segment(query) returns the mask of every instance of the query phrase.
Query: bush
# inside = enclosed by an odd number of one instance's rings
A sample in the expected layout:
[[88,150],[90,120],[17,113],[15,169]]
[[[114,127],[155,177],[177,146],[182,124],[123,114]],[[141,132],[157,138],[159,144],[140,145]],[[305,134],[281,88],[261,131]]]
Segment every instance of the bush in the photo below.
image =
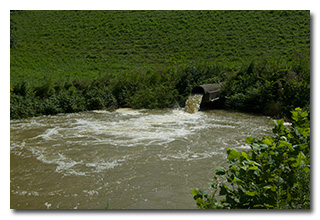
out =
[[[246,152],[240,152],[235,149],[227,148],[227,158],[230,166],[226,169],[222,167],[217,167],[214,182],[209,183],[214,192],[210,195],[206,192],[202,190],[196,189],[191,190],[198,207],[202,209],[297,209],[310,209],[310,119],[307,112],[297,108],[292,113],[293,124],[289,130],[284,124],[284,120],[272,121],[275,127],[273,128],[274,137],[266,136],[261,139],[249,137],[246,140],[251,149]],[[220,201],[217,198],[217,194],[223,197]]]
[[25,97],[14,93],[10,95],[10,119],[14,119],[25,118],[37,115],[35,109],[35,100],[27,96]]
[[25,82],[18,84],[11,88],[10,99],[10,118],[13,119],[23,118],[42,115],[52,115],[60,113],[70,113],[88,110],[103,109],[112,109],[116,107],[117,103],[106,83],[103,79],[98,80],[84,81],[78,80],[68,83],[53,84],[52,82],[48,81],[38,86],[31,88]]
[[172,107],[175,103],[176,98],[177,94],[176,90],[168,86],[162,85],[156,85],[158,86],[144,88],[137,91],[134,95],[129,98],[129,105],[133,108],[145,108],[150,109],[167,108]]
[[249,112],[268,114],[272,116],[290,117],[290,110],[300,106],[306,109],[310,103],[310,60],[309,55],[303,54],[295,59],[290,65],[286,62],[282,62],[280,58],[267,56],[251,61],[250,64],[245,64],[236,72],[227,77],[221,88],[221,96],[225,98],[225,108]]
[[181,69],[180,68],[175,81],[175,88],[179,95],[177,101],[182,107],[184,105],[186,100],[190,94],[193,87],[197,85],[207,84],[212,83],[222,83],[226,78],[226,76],[230,70],[230,68],[223,65],[219,61],[210,62],[200,62],[202,63],[191,62]]
[[116,101],[108,87],[104,86],[100,86],[102,87],[90,87],[85,91],[85,95],[84,95],[86,102],[86,109],[91,110],[108,108],[112,108],[116,106],[118,106],[117,105]]
[[[191,62],[186,65],[152,69],[146,68],[121,70],[108,74],[104,74],[94,79],[78,78],[58,81],[54,81],[51,75],[45,76],[43,80],[33,85],[28,81],[24,81],[14,84],[10,91],[13,99],[11,103],[12,118],[28,117],[43,114],[51,114],[98,109],[110,109],[122,107],[141,108],[165,108],[184,105],[194,86],[209,83],[217,83],[222,84],[219,105],[216,101],[214,107],[219,106],[223,108],[269,115],[279,117],[290,117],[290,110],[300,105],[305,109],[310,108],[310,56],[301,54],[291,63],[270,56],[266,56],[247,63],[223,63],[218,60],[211,62]],[[18,104],[16,95],[26,98]]]

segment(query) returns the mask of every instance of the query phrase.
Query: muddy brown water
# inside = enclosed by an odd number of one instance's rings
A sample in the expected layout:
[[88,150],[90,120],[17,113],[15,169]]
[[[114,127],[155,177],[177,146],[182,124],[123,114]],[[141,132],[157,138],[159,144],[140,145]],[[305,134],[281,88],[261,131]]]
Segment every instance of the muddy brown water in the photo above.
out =
[[226,147],[233,147],[240,150],[250,149],[244,140],[249,136],[262,136],[271,133],[272,126],[269,118],[265,117],[221,110],[199,111],[192,114],[186,112],[182,109],[148,110],[119,109],[113,112],[105,111],[97,111],[51,116],[45,116],[11,121],[10,132],[10,143],[11,147],[10,156],[10,203],[12,209],[104,209],[108,202],[110,209],[195,209],[196,205],[190,190],[197,187],[205,189],[209,189],[207,182],[211,181],[216,166],[226,165]]

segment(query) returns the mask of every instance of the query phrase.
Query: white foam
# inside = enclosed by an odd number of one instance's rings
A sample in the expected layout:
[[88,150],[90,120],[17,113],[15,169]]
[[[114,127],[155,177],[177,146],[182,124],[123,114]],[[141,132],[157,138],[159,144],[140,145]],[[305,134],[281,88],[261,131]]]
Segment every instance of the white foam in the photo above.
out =
[[95,190],[83,190],[83,192],[91,196],[98,195],[99,195],[99,192]]
[[138,115],[142,114],[141,111],[143,110],[136,110],[129,108],[120,108],[118,109],[114,112],[119,113],[123,115]]
[[46,205],[47,209],[51,209],[49,208],[53,205],[47,202],[45,202],[45,207]]
[[91,112],[102,114],[111,114],[112,112],[105,110],[92,110]]
[[199,160],[203,159],[210,158],[214,155],[222,154],[223,153],[215,152],[203,152],[201,153],[197,152],[186,151],[182,152],[179,152],[175,154],[167,155],[158,155],[158,156],[162,161],[173,160],[181,160],[188,161]]
[[122,160],[113,160],[115,161],[107,162],[94,162],[86,163],[87,168],[88,167],[91,167],[96,169],[96,172],[100,172],[104,170],[110,169],[114,169],[113,168],[120,165],[120,163],[118,163]]
[[32,139],[43,138],[45,140],[51,140],[54,138],[51,136],[58,135],[58,131],[59,127],[55,127],[53,128],[47,129],[44,133],[37,136]]
[[86,175],[86,173],[72,169],[75,165],[79,164],[83,164],[83,161],[75,161],[70,158],[68,158],[62,154],[60,153],[54,154],[46,151],[46,150],[40,148],[34,147],[29,148],[31,149],[32,154],[36,156],[37,160],[47,164],[51,164],[56,165],[56,167],[55,172],[59,173],[63,173],[65,175],[77,175],[82,176]]
[[84,136],[94,138],[96,142],[112,144],[113,145],[136,146],[140,144],[146,145],[157,144],[163,144],[168,143],[178,138],[184,137],[194,133],[196,131],[208,127],[204,120],[199,120],[203,115],[199,112],[195,114],[190,114],[180,110],[173,110],[169,111],[165,114],[153,114],[143,113],[143,111],[129,110],[124,110],[122,109],[117,112],[122,112],[126,115],[135,116],[124,119],[120,117],[112,121],[104,120],[105,121],[90,119],[77,119],[74,124],[73,133],[79,137]]
[[11,193],[18,195],[27,196],[38,196],[40,195],[39,192],[35,191],[31,191],[19,190],[11,190]]
[[[40,119],[41,123],[33,122],[35,127],[31,127],[27,137],[22,142],[12,141],[11,146],[11,152],[20,156],[19,152],[23,152],[21,156],[30,156],[30,153],[43,163],[50,164],[55,166],[55,172],[65,175],[89,176],[93,173],[98,173],[121,166],[127,159],[123,154],[128,152],[128,157],[132,151],[122,151],[122,147],[139,147],[143,146],[146,149],[153,147],[157,150],[160,145],[164,151],[157,156],[162,160],[183,160],[188,161],[195,160],[199,160],[211,157],[219,152],[225,153],[225,146],[235,145],[241,148],[248,148],[241,142],[236,142],[237,136],[244,133],[241,129],[243,121],[232,120],[225,116],[216,117],[214,113],[201,112],[199,111],[192,114],[186,112],[182,109],[166,110],[143,110],[119,109],[113,112],[101,111],[97,114],[87,113],[65,115],[48,118],[48,124],[44,127],[45,122],[44,117]],[[223,148],[221,151],[216,148],[211,150],[211,137]],[[220,135],[222,131],[218,128],[224,128],[227,132],[231,131],[229,136]],[[122,153],[122,155],[113,154],[108,156],[107,150],[114,153],[113,148]],[[206,151],[197,147],[205,144]],[[87,157],[86,153],[91,152],[91,148],[94,153]],[[181,146],[190,148],[180,150]],[[261,130],[263,126],[255,128]],[[17,130],[20,125],[13,128]],[[177,145],[171,143],[177,141]]]

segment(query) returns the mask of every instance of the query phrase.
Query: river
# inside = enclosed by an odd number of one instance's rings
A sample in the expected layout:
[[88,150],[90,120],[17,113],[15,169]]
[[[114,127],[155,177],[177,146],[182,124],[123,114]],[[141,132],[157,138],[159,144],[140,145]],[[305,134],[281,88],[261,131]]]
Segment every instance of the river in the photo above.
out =
[[15,209],[104,209],[107,203],[110,209],[193,209],[197,208],[190,191],[193,188],[209,189],[207,182],[212,180],[216,166],[226,165],[226,147],[233,147],[240,150],[250,149],[244,139],[249,136],[261,136],[271,134],[272,126],[268,117],[221,110],[198,111],[193,114],[187,113],[182,109],[148,110],[119,109],[113,112],[105,111],[95,111],[39,117],[17,120],[11,120],[10,124],[10,185],[10,208]]

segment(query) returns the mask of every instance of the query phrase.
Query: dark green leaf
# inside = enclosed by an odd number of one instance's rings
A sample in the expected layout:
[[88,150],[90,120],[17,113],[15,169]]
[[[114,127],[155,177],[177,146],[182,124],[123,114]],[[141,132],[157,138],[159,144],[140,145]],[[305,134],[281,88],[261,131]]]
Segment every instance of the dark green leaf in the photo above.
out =
[[228,193],[227,189],[228,189],[226,185],[222,184],[224,185],[220,186],[220,191],[219,195],[226,195]]
[[216,170],[216,175],[224,175],[226,172],[227,171],[223,168],[218,166],[217,168],[216,166],[215,172]]
[[208,183],[212,188],[216,189],[218,185],[217,184],[217,183],[212,182],[208,182]]

